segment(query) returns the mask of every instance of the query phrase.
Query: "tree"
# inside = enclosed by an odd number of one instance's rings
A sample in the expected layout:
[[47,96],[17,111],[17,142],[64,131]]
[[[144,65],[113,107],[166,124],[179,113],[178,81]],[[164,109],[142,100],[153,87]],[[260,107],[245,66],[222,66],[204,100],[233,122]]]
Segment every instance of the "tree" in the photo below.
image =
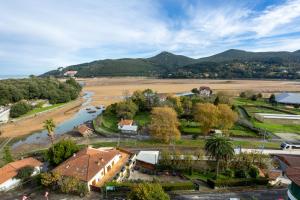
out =
[[179,97],[173,96],[168,96],[166,100],[167,105],[168,105],[174,109],[177,113],[179,115],[181,115],[183,112],[183,108]]
[[4,149],[3,160],[4,160],[6,164],[14,161],[13,157],[11,153],[10,147],[9,146],[5,146]]
[[136,104],[131,100],[127,100],[122,102],[121,102],[116,105],[116,112],[118,117],[121,118],[128,119],[132,119],[135,115],[138,110],[138,108]]
[[[54,148],[54,130],[56,126],[53,120],[54,119],[48,119],[44,121],[44,127],[47,131],[48,133],[48,137],[49,137],[52,144],[52,148]],[[53,150],[54,152],[54,149]]]
[[10,111],[10,117],[15,118],[27,113],[29,111],[32,109],[32,106],[27,103],[23,101],[20,101],[20,102],[13,104]]
[[34,171],[34,167],[30,166],[25,166],[18,170],[16,177],[17,178],[22,180],[23,181],[29,180],[27,179],[30,178]]
[[58,173],[54,172],[44,172],[46,173],[42,173],[41,176],[41,184],[47,187],[56,185],[57,183],[61,178],[61,177]]
[[230,140],[226,137],[222,136],[218,136],[214,135],[206,140],[205,146],[206,154],[210,157],[216,160],[217,164],[216,169],[216,177],[218,177],[219,171],[219,167],[220,161],[229,161],[234,155],[234,150],[233,145]]
[[49,148],[46,154],[47,158],[50,162],[51,164],[56,165],[60,164],[62,162],[71,156],[79,150],[79,148],[74,141],[66,139],[64,139],[53,145],[52,148]]
[[195,94],[199,94],[199,92],[198,88],[194,88],[190,91]]
[[259,171],[257,167],[255,166],[251,166],[248,172],[249,176],[253,178],[257,178],[259,175]]
[[234,124],[237,121],[238,117],[237,113],[232,110],[227,104],[219,104],[217,107],[219,111],[218,113],[219,115],[218,123],[220,128],[223,130],[227,130],[231,128]]
[[217,96],[214,101],[214,105],[216,105],[217,106],[220,102],[219,96]]
[[194,117],[196,121],[200,123],[202,131],[205,135],[208,135],[209,132],[212,128],[217,126],[218,124],[219,111],[215,105],[209,103],[205,103],[203,104],[199,103],[195,105],[194,112]]
[[276,98],[274,94],[271,94],[269,98],[269,103],[274,104],[276,103]]
[[184,114],[189,115],[191,113],[192,107],[193,103],[192,105],[192,100],[188,97],[183,96],[183,97],[180,98],[181,100],[182,107],[184,111]]
[[169,200],[170,198],[168,194],[164,192],[163,188],[162,187],[159,183],[141,183],[134,186],[133,187],[129,195],[129,198],[127,199],[134,200]]
[[151,134],[153,138],[157,139],[162,140],[166,143],[180,139],[180,132],[178,129],[179,124],[175,110],[169,107],[154,107],[151,113],[150,134]]

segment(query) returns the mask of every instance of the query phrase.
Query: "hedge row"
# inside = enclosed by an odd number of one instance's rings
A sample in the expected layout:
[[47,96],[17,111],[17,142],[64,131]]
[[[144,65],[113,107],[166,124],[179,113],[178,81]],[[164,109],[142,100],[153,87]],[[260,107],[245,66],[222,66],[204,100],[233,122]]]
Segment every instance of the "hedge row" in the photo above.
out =
[[208,179],[207,182],[208,185],[213,188],[222,187],[228,187],[245,186],[263,185],[267,185],[269,180],[266,178],[245,178],[241,179],[234,179],[216,180]]
[[[195,189],[195,185],[190,181],[185,181],[183,182],[170,183],[164,182],[165,183],[160,183],[165,191],[185,190],[193,190]],[[106,185],[113,186],[114,186],[116,191],[123,191],[130,190],[131,187],[135,185],[133,184],[138,184],[134,182],[122,182],[120,183],[112,182]]]

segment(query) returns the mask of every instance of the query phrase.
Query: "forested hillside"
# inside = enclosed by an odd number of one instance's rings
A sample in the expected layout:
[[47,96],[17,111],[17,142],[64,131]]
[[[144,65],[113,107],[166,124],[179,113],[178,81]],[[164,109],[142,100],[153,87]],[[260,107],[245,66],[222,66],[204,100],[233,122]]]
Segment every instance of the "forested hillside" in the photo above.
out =
[[130,59],[129,58],[112,60],[113,59],[102,60],[76,65],[66,67],[62,71],[56,70],[51,71],[44,74],[41,76],[54,76],[61,77],[67,70],[74,70],[78,71],[76,76],[81,77],[121,76],[147,76],[167,78],[225,78],[229,79],[242,78],[253,78],[300,79],[300,51],[290,52],[250,52],[232,49],[209,57],[195,59],[180,55],[176,55],[168,52],[163,52],[153,57],[142,59],[144,58]]
[[81,90],[81,86],[73,79],[69,79],[64,82],[61,82],[56,79],[52,78],[44,78],[33,77],[26,79],[12,79],[0,80],[0,105],[5,105],[10,103],[14,103],[24,99],[26,100],[39,99],[47,99],[52,104],[68,102],[69,101],[77,98]]

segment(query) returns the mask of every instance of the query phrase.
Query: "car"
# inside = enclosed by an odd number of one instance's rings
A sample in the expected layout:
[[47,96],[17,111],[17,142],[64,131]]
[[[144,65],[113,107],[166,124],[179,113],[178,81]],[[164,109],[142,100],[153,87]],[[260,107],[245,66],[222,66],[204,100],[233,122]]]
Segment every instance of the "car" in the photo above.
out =
[[295,142],[293,141],[289,142],[291,141],[286,141],[282,143],[281,144],[280,146],[282,150],[299,149],[300,149],[300,142]]

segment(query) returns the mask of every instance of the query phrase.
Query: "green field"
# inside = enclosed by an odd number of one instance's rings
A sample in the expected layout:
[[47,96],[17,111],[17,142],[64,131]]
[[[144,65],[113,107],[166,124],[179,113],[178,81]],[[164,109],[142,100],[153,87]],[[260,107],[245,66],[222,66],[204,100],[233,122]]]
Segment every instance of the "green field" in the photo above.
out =
[[230,136],[237,137],[261,137],[258,134],[251,130],[247,128],[243,127],[239,125],[235,125],[229,130]]
[[68,103],[57,103],[59,104],[55,104],[47,107],[35,108],[31,110],[25,114],[17,118],[20,118],[32,115],[37,114],[41,112],[47,111],[52,109],[57,108],[66,104]]
[[286,132],[287,133],[296,133],[300,134],[300,124],[279,124],[266,122],[262,123],[263,122],[259,122],[256,120],[252,120],[253,125],[256,127],[264,129],[270,132],[275,132],[282,133]]

